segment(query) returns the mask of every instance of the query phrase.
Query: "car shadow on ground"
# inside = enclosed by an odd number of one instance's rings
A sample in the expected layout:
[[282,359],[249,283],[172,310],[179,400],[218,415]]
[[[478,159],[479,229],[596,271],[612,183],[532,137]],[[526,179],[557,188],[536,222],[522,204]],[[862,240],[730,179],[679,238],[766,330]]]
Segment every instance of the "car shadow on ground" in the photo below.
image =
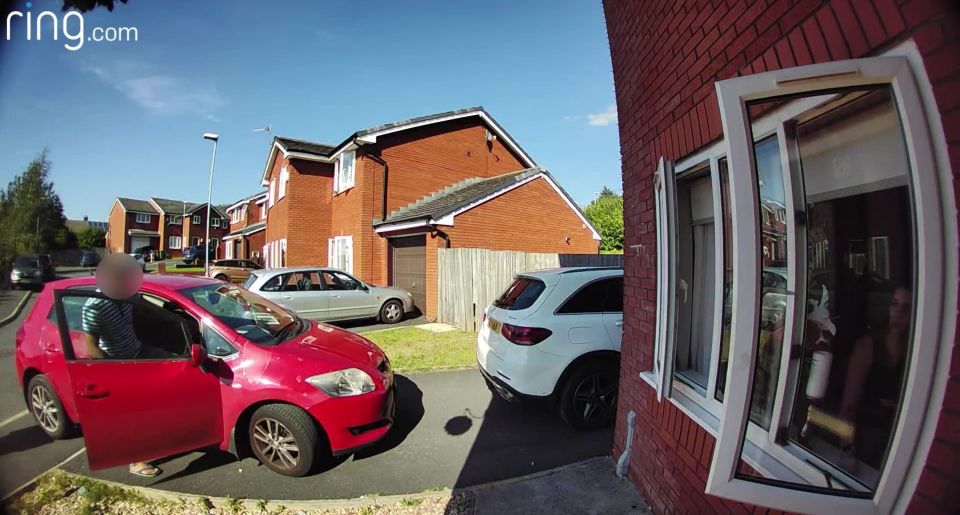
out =
[[380,323],[377,319],[367,319],[329,322],[330,324],[356,333],[360,333],[418,325],[429,322],[420,314],[419,310],[406,315],[400,322],[393,324]]
[[363,449],[353,454],[353,460],[362,460],[388,451],[400,445],[420,422],[423,418],[425,411],[423,403],[423,393],[415,383],[405,376],[397,374],[395,378],[397,397],[397,415],[393,426],[387,435],[373,446]]
[[31,425],[31,426],[15,430],[6,435],[0,439],[0,456],[17,452],[23,452],[52,443],[53,441],[39,426]]
[[[609,455],[613,437],[613,427],[609,426],[595,431],[575,431],[561,420],[553,403],[547,401],[525,402],[508,402],[494,393],[488,406],[482,414],[473,413],[469,410],[448,420],[443,428],[450,436],[468,433],[474,426],[479,425],[475,439],[453,488],[455,494],[464,488],[544,471],[599,456]],[[462,507],[449,505],[446,511],[461,512]]]

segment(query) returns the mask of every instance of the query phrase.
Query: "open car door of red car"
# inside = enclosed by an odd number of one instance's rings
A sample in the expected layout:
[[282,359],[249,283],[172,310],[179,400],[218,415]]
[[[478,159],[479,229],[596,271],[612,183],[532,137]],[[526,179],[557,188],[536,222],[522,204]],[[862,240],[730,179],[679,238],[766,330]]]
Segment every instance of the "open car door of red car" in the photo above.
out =
[[[72,394],[75,398],[91,470],[155,459],[216,444],[223,440],[220,383],[216,375],[206,372],[191,354],[191,339],[188,322],[179,316],[141,299],[115,300],[94,292],[62,290],[55,292],[55,307]],[[118,359],[108,356],[99,359],[79,358],[74,346],[90,337],[92,342],[106,341],[120,347],[130,341],[128,330],[130,323],[142,349],[135,356]]]

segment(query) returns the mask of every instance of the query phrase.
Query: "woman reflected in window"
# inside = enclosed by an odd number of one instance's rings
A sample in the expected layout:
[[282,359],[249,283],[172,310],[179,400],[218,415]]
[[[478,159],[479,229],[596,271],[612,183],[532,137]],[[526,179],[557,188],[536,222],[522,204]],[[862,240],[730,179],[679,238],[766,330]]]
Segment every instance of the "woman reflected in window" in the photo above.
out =
[[[856,342],[848,364],[846,382],[840,408],[840,417],[852,423],[855,430],[845,444],[844,453],[849,461],[855,458],[875,468],[879,468],[891,435],[897,411],[909,345],[912,314],[912,292],[907,287],[897,286],[892,290],[885,321],[881,322]],[[848,462],[849,468],[853,468],[854,463]]]

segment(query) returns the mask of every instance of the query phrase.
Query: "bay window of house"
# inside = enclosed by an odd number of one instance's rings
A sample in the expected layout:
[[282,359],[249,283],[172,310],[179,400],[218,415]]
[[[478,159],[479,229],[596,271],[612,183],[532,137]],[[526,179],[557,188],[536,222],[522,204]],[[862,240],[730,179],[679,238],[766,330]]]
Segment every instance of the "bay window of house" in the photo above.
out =
[[657,172],[655,203],[658,237],[657,284],[659,294],[653,371],[643,374],[659,391],[717,437],[706,493],[790,511],[872,513],[889,512],[897,501],[923,422],[940,335],[943,248],[938,180],[922,104],[906,57],[888,57],[829,63],[732,79],[718,84],[725,140],[676,163],[662,162]]

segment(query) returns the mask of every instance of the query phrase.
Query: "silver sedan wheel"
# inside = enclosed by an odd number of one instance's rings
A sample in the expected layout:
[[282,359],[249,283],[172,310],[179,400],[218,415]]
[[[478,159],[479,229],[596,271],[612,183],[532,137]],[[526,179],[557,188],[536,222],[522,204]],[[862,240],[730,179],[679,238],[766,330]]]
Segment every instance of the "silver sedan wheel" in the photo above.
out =
[[292,434],[288,428],[274,418],[263,418],[254,425],[254,442],[256,446],[258,456],[280,469],[294,469],[300,460],[301,453]]
[[399,320],[402,316],[403,312],[399,304],[394,302],[388,304],[385,308],[384,315],[387,321],[394,322]]
[[49,433],[56,433],[60,425],[60,413],[56,406],[52,395],[45,386],[36,386],[31,393],[31,407],[36,420],[41,426],[45,430]]

